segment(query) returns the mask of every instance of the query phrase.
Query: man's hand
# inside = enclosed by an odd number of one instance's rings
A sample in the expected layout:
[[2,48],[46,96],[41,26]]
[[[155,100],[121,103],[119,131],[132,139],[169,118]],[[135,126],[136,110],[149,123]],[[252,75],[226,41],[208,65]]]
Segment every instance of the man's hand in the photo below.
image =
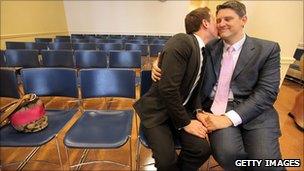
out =
[[206,113],[199,112],[196,114],[196,118],[206,127],[208,126],[206,120],[206,119],[209,115]]
[[232,125],[233,125],[233,124],[229,118],[227,116],[223,115],[216,115],[205,112],[208,116],[205,120],[207,124],[207,127],[208,131],[214,131],[214,130],[226,128]]
[[151,76],[153,81],[156,82],[160,80],[161,78],[161,69],[158,67],[159,57],[153,62],[152,67],[152,72]]
[[197,120],[191,120],[190,124],[189,124],[183,128],[185,131],[193,135],[197,136],[201,138],[206,138],[207,133],[207,129],[203,126],[201,122]]

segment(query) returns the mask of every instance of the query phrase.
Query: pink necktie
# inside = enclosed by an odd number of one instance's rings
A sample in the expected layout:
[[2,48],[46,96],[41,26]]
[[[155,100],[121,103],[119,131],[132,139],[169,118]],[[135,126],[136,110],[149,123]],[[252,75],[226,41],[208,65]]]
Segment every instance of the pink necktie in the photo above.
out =
[[229,92],[230,88],[230,83],[234,68],[233,63],[233,54],[234,48],[230,46],[231,47],[228,47],[226,52],[224,53],[222,61],[220,73],[218,83],[217,88],[212,106],[211,107],[211,111],[214,113],[212,114],[220,115],[225,113],[228,101]]

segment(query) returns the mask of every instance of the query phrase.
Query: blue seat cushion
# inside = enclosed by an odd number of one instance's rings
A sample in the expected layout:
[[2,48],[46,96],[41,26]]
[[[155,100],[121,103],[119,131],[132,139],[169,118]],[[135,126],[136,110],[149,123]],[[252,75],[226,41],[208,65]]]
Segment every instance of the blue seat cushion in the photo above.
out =
[[70,110],[48,110],[47,109],[46,114],[48,117],[48,126],[44,129],[38,132],[32,133],[25,133],[16,131],[10,124],[1,128],[0,131],[0,138],[1,136],[0,145],[2,147],[35,147],[40,146],[48,142],[54,138],[55,136],[65,125],[72,117],[77,111],[77,109],[72,109]]
[[76,122],[66,134],[64,139],[64,143],[67,147],[72,148],[117,148],[123,145],[127,142],[131,135],[132,124],[133,110],[88,110],[83,113],[80,119]]

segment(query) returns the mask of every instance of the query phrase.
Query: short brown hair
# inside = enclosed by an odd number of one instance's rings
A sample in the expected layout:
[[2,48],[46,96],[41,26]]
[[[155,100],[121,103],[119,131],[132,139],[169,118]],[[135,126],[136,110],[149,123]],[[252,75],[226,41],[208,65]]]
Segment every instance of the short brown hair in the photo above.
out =
[[203,7],[205,8],[198,8],[192,11],[188,14],[186,15],[185,22],[186,33],[189,34],[193,34],[193,33],[198,31],[199,30],[202,23],[202,20],[205,19],[209,22],[210,22],[210,9],[207,7]]
[[235,11],[239,17],[242,17],[246,15],[246,6],[242,3],[238,1],[234,0],[229,0],[222,4],[217,6],[216,9],[216,14],[218,14],[219,10],[229,8]]

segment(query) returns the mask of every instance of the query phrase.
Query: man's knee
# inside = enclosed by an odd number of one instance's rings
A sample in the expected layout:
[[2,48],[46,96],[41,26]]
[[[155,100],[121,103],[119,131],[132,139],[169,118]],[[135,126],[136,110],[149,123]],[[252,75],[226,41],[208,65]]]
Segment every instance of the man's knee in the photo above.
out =
[[212,152],[211,153],[211,148],[208,142],[204,140],[199,140],[201,141],[194,143],[196,144],[191,146],[185,147],[184,146],[184,151],[194,158],[205,160],[207,160],[211,154]]
[[228,170],[239,170],[237,169],[236,169],[235,162],[237,160],[247,159],[247,155],[245,151],[239,151],[227,148],[219,150],[215,150],[213,151],[213,155],[216,160],[224,169]]

